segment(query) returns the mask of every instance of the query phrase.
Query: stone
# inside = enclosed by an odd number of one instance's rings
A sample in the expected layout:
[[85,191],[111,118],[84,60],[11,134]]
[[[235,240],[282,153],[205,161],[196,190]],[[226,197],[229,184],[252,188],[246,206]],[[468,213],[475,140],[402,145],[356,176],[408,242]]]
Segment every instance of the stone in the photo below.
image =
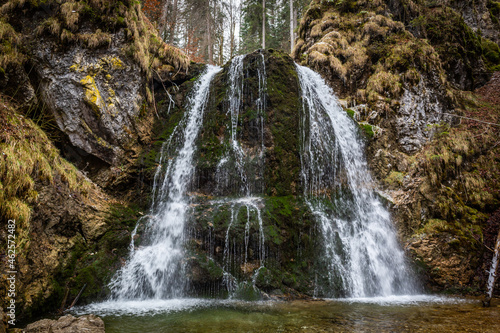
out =
[[112,165],[117,164],[124,153],[134,143],[138,136],[136,126],[143,99],[142,93],[146,78],[137,64],[123,54],[121,50],[126,44],[123,30],[113,35],[113,42],[110,47],[90,50],[77,46],[60,51],[55,43],[50,39],[40,39],[34,49],[33,60],[35,70],[41,79],[40,86],[41,98],[55,118],[58,126],[68,137],[72,145]]
[[57,320],[43,319],[28,325],[25,330],[26,333],[80,333],[84,332],[91,333],[105,333],[105,326],[102,319],[92,314],[79,317],[75,317],[71,315],[68,315],[61,317]]
[[421,77],[419,84],[404,90],[404,92],[400,100],[400,106],[396,116],[396,125],[398,142],[406,153],[413,153],[419,149],[432,138],[436,131],[436,127],[443,123],[451,123],[453,119],[450,114],[454,112],[441,102],[438,98],[440,91],[427,82],[425,78]]

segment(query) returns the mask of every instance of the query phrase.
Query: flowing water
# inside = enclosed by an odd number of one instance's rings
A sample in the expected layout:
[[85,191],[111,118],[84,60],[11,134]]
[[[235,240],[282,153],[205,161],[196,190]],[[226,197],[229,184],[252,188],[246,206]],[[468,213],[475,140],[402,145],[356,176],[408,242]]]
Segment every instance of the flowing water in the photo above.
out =
[[[301,115],[301,178],[304,198],[319,226],[323,249],[317,263],[320,278],[316,280],[315,295],[323,297],[352,297],[383,296],[415,293],[415,288],[402,251],[398,244],[388,213],[375,194],[364,154],[364,148],[357,124],[343,111],[332,91],[318,74],[307,68],[296,65],[300,84],[303,103]],[[185,116],[164,144],[154,181],[151,213],[134,231],[130,248],[130,258],[111,283],[113,297],[119,299],[159,299],[185,297],[187,283],[184,259],[185,253],[186,221],[192,217],[188,212],[192,202],[188,193],[196,165],[196,142],[203,125],[203,118],[209,97],[211,81],[221,68],[208,65],[206,72],[197,80],[188,99]],[[217,165],[215,190],[223,199],[210,201],[213,208],[230,205],[230,214],[226,234],[221,267],[224,273],[223,282],[231,296],[237,290],[240,276],[232,274],[240,269],[247,274],[253,272],[253,288],[258,274],[266,261],[264,223],[261,210],[265,201],[259,197],[264,191],[264,167],[265,161],[264,126],[267,86],[265,58],[262,53],[257,62],[258,93],[250,98],[245,97],[246,79],[249,75],[245,67],[245,56],[234,57],[227,71],[228,91],[226,97],[226,113],[229,124],[226,148]],[[230,235],[240,214],[246,214],[244,253],[236,253],[237,243]],[[258,223],[258,259],[248,262],[249,235],[250,225]],[[256,109],[255,118],[245,125],[252,134],[242,139],[243,126],[241,115],[246,109]],[[138,227],[143,227],[140,246],[136,248],[134,241]]]
[[[234,58],[227,71],[228,91],[225,99],[228,135],[224,151],[216,167],[214,197],[208,195],[201,204],[191,193],[196,166],[196,142],[201,133],[212,81],[221,68],[209,66],[196,82],[188,101],[184,117],[164,144],[154,180],[152,205],[149,215],[141,220],[132,234],[129,260],[111,282],[112,296],[109,300],[72,309],[73,314],[94,313],[104,318],[107,332],[412,332],[500,332],[500,307],[481,308],[477,299],[453,298],[419,295],[390,221],[390,216],[377,197],[364,154],[364,148],[357,124],[342,110],[332,91],[318,74],[304,67],[297,66],[303,103],[300,129],[301,149],[300,154],[303,197],[317,224],[323,252],[317,254],[316,296],[337,298],[322,300],[285,302],[271,301],[245,302],[238,300],[238,291],[245,285],[260,295],[256,287],[257,276],[272,257],[266,252],[266,230],[264,173],[266,149],[264,136],[267,86],[265,60],[264,55],[257,67],[258,94],[245,102],[257,111],[249,126],[253,132],[251,139],[242,139],[242,116],[246,73],[244,56]],[[185,263],[186,255],[187,222],[197,216],[191,207],[201,206],[201,215],[221,211],[225,235],[217,244],[212,237],[215,220],[204,221],[208,227],[207,261],[214,263],[217,255],[223,275],[222,287],[228,290],[229,299],[188,299]],[[140,245],[135,241],[140,235]]]
[[[462,327],[464,319],[485,331],[500,327],[497,308],[482,311],[483,320],[472,309],[478,306],[469,300],[417,295],[417,290],[387,211],[380,202],[364,156],[364,143],[358,125],[342,110],[333,92],[318,74],[304,67],[296,66],[303,104],[300,114],[300,151],[302,196],[315,219],[322,250],[317,256],[316,269],[315,296],[335,298],[330,300],[302,302],[244,302],[236,300],[243,285],[261,295],[256,286],[257,276],[268,262],[265,207],[266,203],[264,175],[266,150],[265,141],[265,121],[267,85],[265,59],[263,55],[257,66],[258,93],[244,98],[248,74],[244,55],[234,58],[226,73],[228,88],[223,110],[227,119],[224,149],[217,162],[213,196],[206,196],[201,204],[192,195],[195,175],[198,137],[203,130],[203,119],[208,106],[211,83],[222,68],[209,66],[195,83],[187,102],[185,115],[164,144],[154,180],[152,204],[149,215],[139,222],[132,236],[129,259],[111,282],[112,297],[107,301],[75,309],[75,314],[93,313],[103,316],[109,332],[202,332],[391,331],[432,331],[438,323],[444,332]],[[208,261],[216,263],[216,256],[223,274],[221,285],[227,290],[228,300],[204,299],[186,299],[189,282],[186,278],[186,238],[191,236],[186,230],[188,221],[196,218],[195,209],[198,204],[202,215],[224,210],[225,237],[215,244],[210,231],[206,253]],[[251,121],[243,124],[241,115],[249,108],[257,111]],[[215,222],[209,218],[205,223],[213,229]],[[253,133],[243,138],[245,131]],[[140,235],[140,245],[135,241]]]
[[195,144],[200,130],[209,94],[211,81],[221,68],[213,66],[208,66],[206,71],[196,83],[189,98],[186,114],[180,125],[180,132],[177,127],[168,142],[164,146],[164,150],[168,149],[174,138],[181,138],[181,144],[177,146],[176,157],[166,160],[162,153],[160,164],[165,164],[158,168],[157,176],[163,173],[162,184],[158,184],[155,178],[155,187],[154,200],[150,216],[146,223],[145,238],[139,248],[135,249],[133,236],[132,241],[130,259],[117,275],[111,284],[113,296],[119,299],[148,299],[169,298],[183,296],[186,282],[182,260],[184,256],[184,229],[187,218],[186,214],[189,206],[189,199],[186,194],[193,176],[194,168],[193,158],[196,148]]
[[240,117],[244,107],[245,79],[246,75],[244,66],[245,54],[233,58],[227,74],[228,78],[227,108],[226,112],[230,119],[229,134],[229,142],[225,154],[218,164],[216,174],[217,183],[216,194],[223,195],[251,196],[255,194],[261,194],[264,190],[263,172],[264,168],[264,155],[265,151],[264,142],[264,114],[266,102],[266,73],[264,55],[260,56],[261,62],[257,67],[258,93],[251,103],[252,107],[256,109],[256,119],[250,124],[252,133],[257,142],[242,142],[241,133]]
[[354,297],[381,296],[415,293],[414,283],[411,278],[411,273],[406,264],[404,254],[397,241],[395,232],[391,223],[389,214],[375,194],[374,187],[364,155],[364,148],[357,124],[343,111],[334,94],[319,74],[305,67],[297,66],[303,101],[304,114],[302,118],[301,157],[304,195],[311,210],[320,223],[329,283],[329,288],[321,290],[321,295]]

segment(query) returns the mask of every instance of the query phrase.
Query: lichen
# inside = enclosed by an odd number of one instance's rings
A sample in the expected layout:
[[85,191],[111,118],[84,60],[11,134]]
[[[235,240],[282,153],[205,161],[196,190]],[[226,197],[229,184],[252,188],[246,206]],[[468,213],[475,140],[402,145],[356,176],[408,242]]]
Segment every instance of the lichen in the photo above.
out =
[[98,118],[101,117],[102,113],[106,111],[106,104],[101,96],[100,92],[93,77],[91,75],[87,75],[85,78],[80,81],[84,88],[84,99],[86,103],[90,106]]

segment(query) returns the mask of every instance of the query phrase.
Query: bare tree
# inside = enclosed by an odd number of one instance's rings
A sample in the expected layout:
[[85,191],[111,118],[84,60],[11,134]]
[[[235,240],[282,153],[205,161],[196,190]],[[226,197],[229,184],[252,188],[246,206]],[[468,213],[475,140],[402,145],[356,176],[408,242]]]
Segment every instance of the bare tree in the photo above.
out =
[[294,11],[293,0],[289,0],[290,18],[290,52],[292,52],[294,47],[294,22]]
[[262,0],[262,49],[265,49],[266,45],[266,0]]

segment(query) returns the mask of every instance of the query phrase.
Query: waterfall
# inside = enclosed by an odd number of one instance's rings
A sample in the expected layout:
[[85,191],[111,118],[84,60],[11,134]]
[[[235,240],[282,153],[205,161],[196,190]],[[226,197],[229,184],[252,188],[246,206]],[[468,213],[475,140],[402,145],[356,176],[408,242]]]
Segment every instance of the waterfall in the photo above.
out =
[[[217,205],[229,204],[231,213],[225,239],[223,262],[224,277],[223,281],[231,297],[239,287],[237,278],[230,273],[235,270],[235,258],[241,256],[231,252],[232,245],[230,233],[243,209],[248,213],[245,226],[245,244],[242,264],[244,268],[253,267],[248,263],[249,229],[252,223],[251,212],[254,212],[259,228],[258,246],[259,250],[259,266],[255,272],[254,277],[264,265],[265,255],[263,222],[261,213],[262,199],[253,195],[264,192],[264,156],[265,152],[264,139],[264,114],[266,103],[266,74],[264,53],[260,53],[259,60],[261,61],[257,65],[258,93],[256,98],[251,99],[249,105],[244,106],[245,78],[250,76],[245,70],[245,55],[238,56],[232,59],[227,75],[228,79],[227,108],[226,113],[230,118],[229,139],[228,148],[217,167],[217,192],[235,195],[239,198],[213,203]],[[243,140],[239,128],[241,129],[241,112],[255,109],[255,118],[247,124],[249,131],[256,138]],[[255,277],[252,285],[255,290]]]
[[[213,88],[217,103],[207,108],[213,78],[223,69],[210,65],[195,83],[187,100],[184,116],[163,145],[153,184],[152,203],[149,214],[139,221],[132,234],[129,259],[110,283],[113,298],[119,300],[182,298],[191,293],[192,286],[214,290],[226,289],[230,297],[245,297],[250,294],[258,298],[261,293],[255,286],[260,283],[282,283],[270,280],[281,267],[288,267],[271,256],[279,256],[280,246],[273,238],[267,244],[266,229],[278,234],[267,205],[272,198],[266,196],[265,170],[267,145],[274,148],[273,137],[266,129],[266,112],[271,112],[272,102],[267,95],[266,57],[261,53],[235,57],[218,81],[227,85]],[[302,110],[290,110],[289,117],[301,114],[298,132],[288,134],[300,136],[300,151],[297,140],[296,163],[298,171],[300,157],[303,195],[293,200],[311,212],[319,232],[322,253],[300,265],[311,265],[310,276],[316,275],[314,284],[319,296],[336,297],[382,296],[413,293],[413,283],[388,213],[377,197],[364,154],[364,148],[357,124],[342,110],[332,92],[318,74],[304,67],[296,66],[302,95]],[[269,66],[269,86],[275,88],[276,70],[273,66]],[[201,165],[211,174],[200,183],[197,168]],[[311,213],[296,216],[311,221]],[[311,240],[310,251],[317,246]],[[206,142],[215,148],[207,149]],[[191,269],[199,271],[191,275]]]
[[[230,119],[229,140],[224,157],[219,162],[216,173],[217,185],[216,193],[221,194],[232,194],[248,196],[258,193],[262,193],[264,189],[263,175],[264,165],[264,114],[266,103],[266,72],[264,55],[260,53],[260,62],[257,66],[258,94],[249,105],[244,105],[244,97],[245,89],[249,89],[245,84],[245,79],[250,76],[245,70],[244,65],[245,55],[241,55],[232,59],[227,74],[228,78],[227,107],[226,113]],[[248,129],[252,137],[243,139],[241,133],[241,117],[243,111],[254,111],[253,120],[249,122]]]
[[405,263],[404,253],[398,244],[396,234],[391,224],[389,213],[382,205],[375,193],[365,157],[363,142],[358,134],[359,130],[356,124],[342,109],[332,91],[326,84],[320,75],[305,67],[297,66],[303,101],[303,114],[301,118],[301,174],[306,202],[319,224],[322,237],[324,252],[323,262],[329,287],[322,291],[325,296],[344,297],[386,296],[397,294],[410,294],[415,292],[410,270]]
[[[205,72],[195,83],[188,101],[184,117],[167,142],[163,146],[162,156],[155,176],[154,197],[150,215],[146,223],[143,239],[138,250],[134,245],[134,236],[132,240],[130,258],[118,273],[111,283],[111,289],[114,297],[120,299],[170,298],[183,296],[186,284],[183,262],[184,254],[184,229],[190,200],[186,194],[192,179],[195,167],[193,159],[196,149],[196,140],[200,131],[212,81],[216,74],[222,71],[220,67],[208,66]],[[169,152],[177,139],[180,143],[175,148],[175,156],[169,159],[165,158],[165,152]],[[160,182],[160,175],[164,176]]]

